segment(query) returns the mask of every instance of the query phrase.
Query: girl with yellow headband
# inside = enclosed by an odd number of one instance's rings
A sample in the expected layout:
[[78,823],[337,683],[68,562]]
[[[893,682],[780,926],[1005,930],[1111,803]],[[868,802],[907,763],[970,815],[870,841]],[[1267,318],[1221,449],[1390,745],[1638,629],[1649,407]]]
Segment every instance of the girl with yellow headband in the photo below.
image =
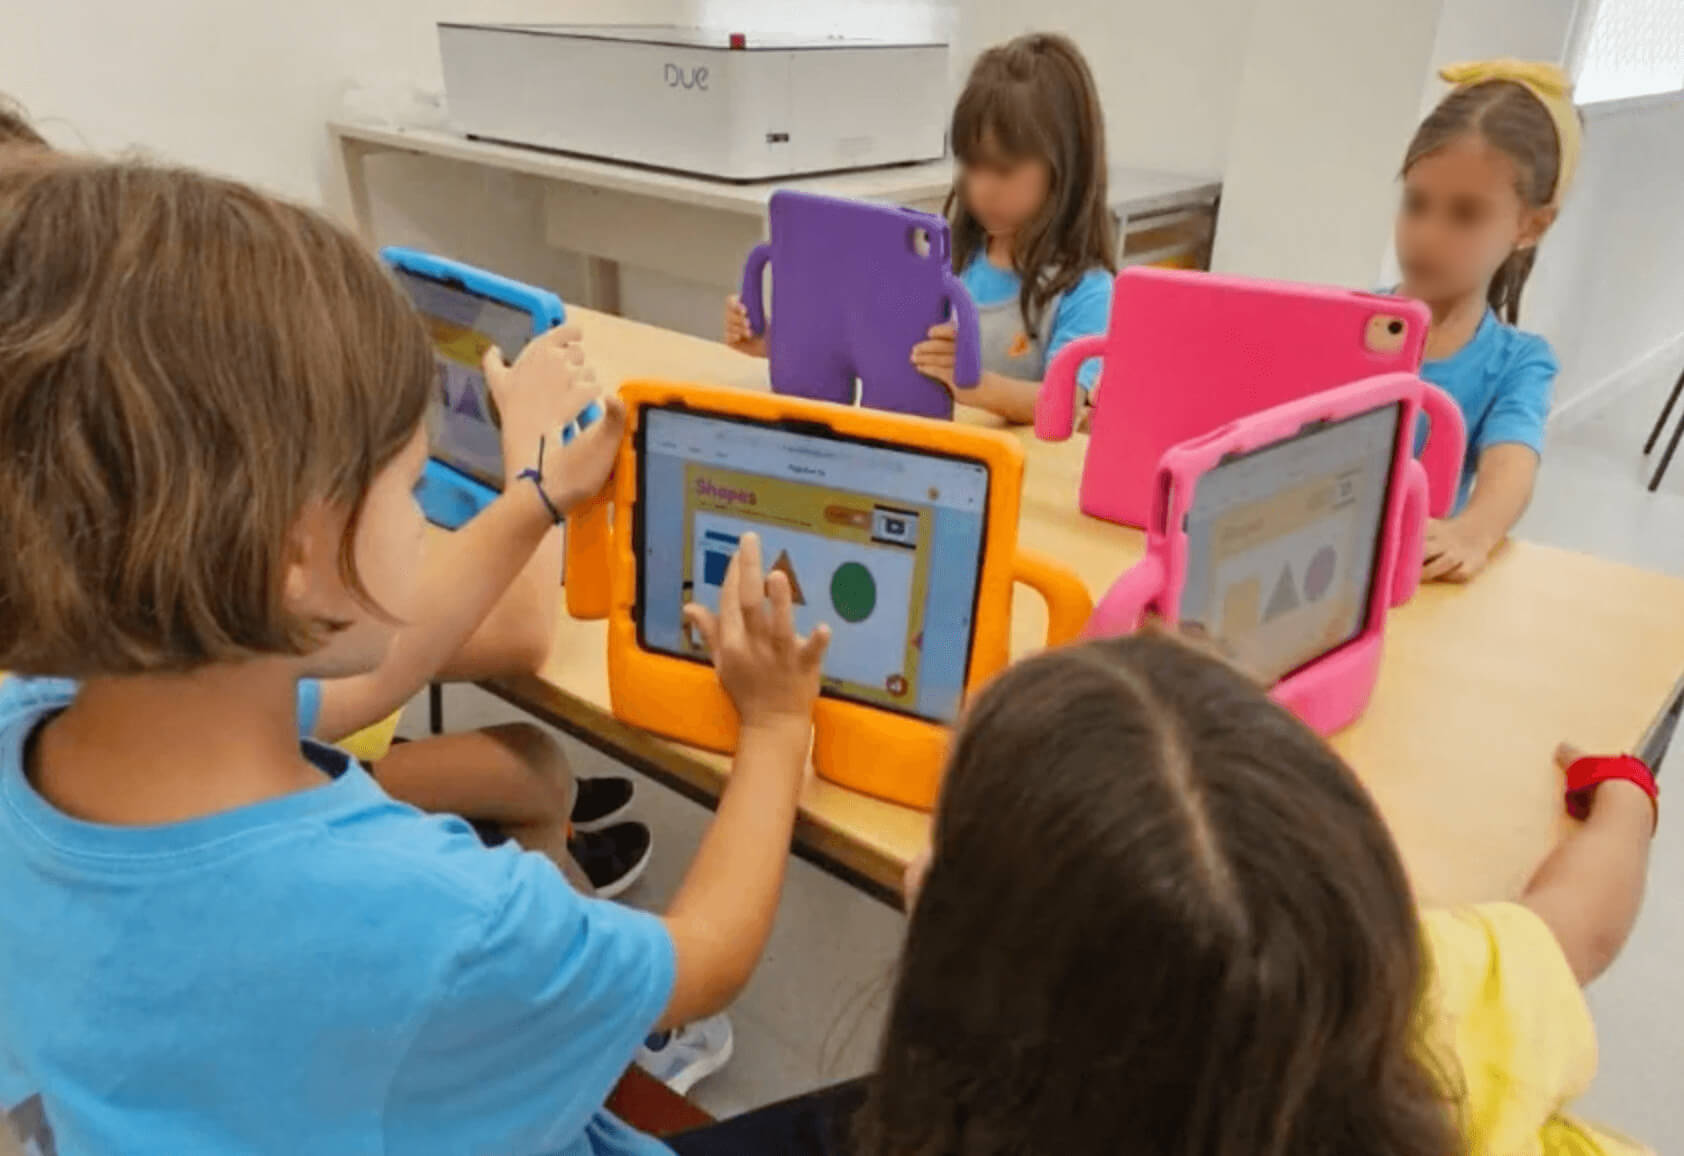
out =
[[1524,512],[1532,495],[1558,362],[1545,339],[1516,329],[1522,293],[1540,242],[1553,222],[1577,167],[1582,132],[1567,77],[1555,65],[1493,60],[1449,67],[1441,75],[1456,87],[1422,123],[1409,147],[1402,171],[1404,194],[1396,225],[1396,248],[1404,279],[1398,292],[1425,302],[1433,312],[1423,376],[1457,398],[1469,430],[1469,453],[1455,516],[1429,526],[1425,576],[1431,580],[1467,581],[1478,573]]

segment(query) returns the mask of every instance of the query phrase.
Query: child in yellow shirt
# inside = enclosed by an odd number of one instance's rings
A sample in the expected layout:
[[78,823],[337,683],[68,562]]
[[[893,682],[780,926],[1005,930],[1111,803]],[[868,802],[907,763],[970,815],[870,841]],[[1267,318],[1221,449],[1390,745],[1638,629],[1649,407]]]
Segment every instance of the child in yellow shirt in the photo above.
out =
[[[1153,1156],[1624,1156],[1642,1149],[1567,1114],[1597,1065],[1593,1027],[1580,988],[1611,962],[1637,913],[1656,810],[1644,788],[1619,778],[1595,786],[1589,820],[1553,853],[1517,901],[1420,913],[1394,843],[1367,791],[1331,748],[1227,664],[1167,635],[1150,634],[1053,651],[1011,668],[973,702],[955,739],[925,868],[908,872],[910,923],[877,1071],[865,1081],[771,1108],[671,1145],[682,1156],[809,1150],[853,1156],[925,1153],[1149,1153]],[[1653,781],[1632,759],[1633,778]]]

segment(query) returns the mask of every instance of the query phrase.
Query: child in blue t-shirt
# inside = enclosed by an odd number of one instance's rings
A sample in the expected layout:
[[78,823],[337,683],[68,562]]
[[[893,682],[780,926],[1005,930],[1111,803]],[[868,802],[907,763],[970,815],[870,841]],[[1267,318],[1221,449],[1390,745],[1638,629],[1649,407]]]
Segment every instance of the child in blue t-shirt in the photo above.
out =
[[1465,414],[1469,450],[1455,514],[1427,529],[1426,579],[1465,582],[1479,573],[1525,511],[1533,491],[1558,364],[1546,340],[1517,329],[1521,293],[1535,260],[1536,247],[1553,221],[1576,167],[1581,133],[1569,82],[1554,66],[1493,62],[1447,68],[1444,77],[1457,85],[1418,129],[1403,166],[1404,195],[1396,226],[1396,247],[1404,279],[1397,292],[1422,300],[1433,312],[1422,376],[1452,394]]
[[[909,353],[913,366],[953,391],[956,400],[1023,424],[1033,422],[1037,396],[1051,359],[1073,339],[1107,331],[1117,256],[1116,228],[1108,202],[1104,122],[1096,84],[1081,51],[1065,36],[1032,33],[984,52],[976,61],[953,113],[950,135],[959,174],[948,199],[954,268],[978,307],[983,373],[974,389],[955,386],[955,329],[951,323],[938,324]],[[734,296],[727,303],[724,338],[731,347],[765,356],[766,340],[751,333],[745,308]],[[1100,362],[1092,359],[1082,366],[1077,379],[1090,393],[1099,380]]]
[[[716,616],[691,609],[742,719],[740,750],[718,816],[670,910],[660,918],[581,896],[542,855],[484,847],[465,823],[396,803],[348,756],[299,737],[301,686],[377,670],[398,630],[438,595],[418,563],[426,530],[413,492],[427,456],[423,424],[433,373],[429,340],[408,302],[359,243],[320,216],[228,182],[174,170],[40,155],[0,167],[0,511],[0,667],[17,673],[0,687],[0,1118],[22,1123],[39,1149],[73,1153],[392,1152],[599,1156],[666,1151],[603,1111],[604,1100],[649,1031],[717,1013],[745,983],[765,944],[782,883],[827,634],[796,638],[787,580],[763,574],[757,543],[745,537]],[[483,547],[484,571],[455,574],[492,600],[565,512],[602,485],[624,427],[624,409],[608,399],[603,420],[564,448],[553,436],[597,397],[579,376],[570,332],[535,341],[493,385],[506,429],[525,432],[534,471],[461,531]]]

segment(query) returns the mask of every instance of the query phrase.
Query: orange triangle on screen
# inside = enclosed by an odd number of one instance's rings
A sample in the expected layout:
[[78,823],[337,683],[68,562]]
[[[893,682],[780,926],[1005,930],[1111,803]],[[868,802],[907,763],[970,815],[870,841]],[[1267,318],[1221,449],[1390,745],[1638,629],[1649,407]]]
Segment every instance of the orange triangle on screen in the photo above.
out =
[[769,572],[780,572],[785,575],[790,585],[793,605],[806,605],[802,588],[796,576],[790,555],[787,549],[782,551]]

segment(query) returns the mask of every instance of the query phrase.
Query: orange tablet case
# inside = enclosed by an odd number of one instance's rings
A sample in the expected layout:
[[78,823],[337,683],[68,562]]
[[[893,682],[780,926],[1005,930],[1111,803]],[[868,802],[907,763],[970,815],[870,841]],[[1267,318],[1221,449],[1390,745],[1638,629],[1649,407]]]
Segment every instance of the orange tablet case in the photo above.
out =
[[[1092,611],[1091,595],[1078,577],[1059,563],[1019,548],[1017,538],[1024,460],[1022,445],[1009,434],[926,419],[728,388],[636,381],[620,390],[630,416],[610,492],[576,515],[569,527],[567,605],[574,618],[609,618],[608,662],[611,703],[616,718],[678,741],[724,753],[734,751],[739,726],[735,709],[710,666],[644,649],[639,643],[635,604],[638,590],[635,535],[638,468],[636,445],[645,407],[683,405],[697,412],[768,422],[795,420],[820,425],[845,438],[867,439],[981,462],[989,468],[989,496],[971,654],[964,690],[968,697],[1009,663],[1013,583],[1029,585],[1047,601],[1049,646],[1077,638]],[[823,697],[815,708],[814,768],[822,777],[846,787],[909,806],[933,808],[946,755],[947,726],[842,699]]]

